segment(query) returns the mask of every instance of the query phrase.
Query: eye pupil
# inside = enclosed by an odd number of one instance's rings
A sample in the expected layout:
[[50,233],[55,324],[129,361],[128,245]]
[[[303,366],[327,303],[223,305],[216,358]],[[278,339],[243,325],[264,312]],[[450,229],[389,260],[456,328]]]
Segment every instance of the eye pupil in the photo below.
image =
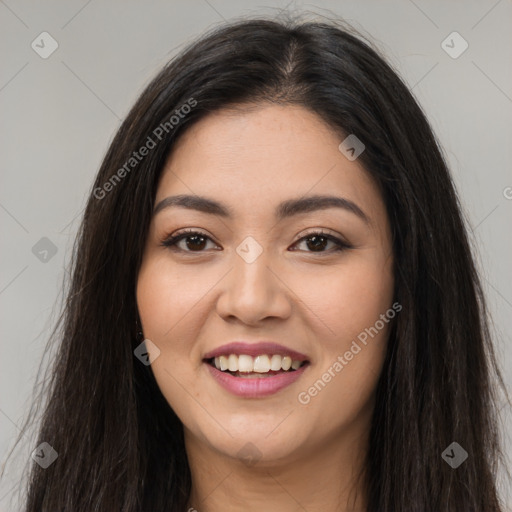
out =
[[[203,249],[206,244],[206,237],[205,237],[201,235],[191,235],[186,238],[187,242],[187,247],[190,249]],[[194,240],[191,245],[189,242],[190,240]],[[198,240],[202,240],[199,243]]]
[[[314,235],[308,238],[307,241],[308,248],[313,249],[314,253],[316,249],[324,249],[327,242],[327,238],[326,237]],[[311,245],[310,241],[314,242]],[[320,242],[321,239],[324,242]]]

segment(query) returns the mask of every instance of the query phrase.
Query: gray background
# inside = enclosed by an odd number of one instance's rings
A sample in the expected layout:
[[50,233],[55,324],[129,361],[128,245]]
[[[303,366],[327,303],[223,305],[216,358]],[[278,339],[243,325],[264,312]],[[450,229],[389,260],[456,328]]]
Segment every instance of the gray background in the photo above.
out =
[[[34,382],[49,332],[58,312],[57,304],[67,261],[88,191],[112,136],[139,93],[158,69],[184,45],[215,24],[243,15],[277,13],[281,8],[342,17],[373,38],[412,89],[426,113],[446,153],[469,222],[494,323],[497,347],[509,391],[512,387],[511,319],[512,315],[511,257],[512,183],[511,163],[512,65],[512,4],[510,0],[474,1],[327,1],[260,4],[256,1],[195,0],[189,1],[56,1],[36,2],[8,0],[0,2],[0,37],[3,63],[0,74],[1,140],[1,166],[0,219],[2,226],[2,258],[0,282],[1,321],[0,396],[0,461],[4,461],[30,404]],[[0,510],[17,510],[16,502],[10,503],[19,478],[16,468],[22,466],[35,447],[27,434],[14,463],[9,464],[0,488]],[[50,33],[60,46],[51,56],[43,60],[30,46],[44,30]],[[440,44],[455,30],[470,44],[465,53],[454,59],[447,54]],[[55,255],[42,262],[31,249],[45,236],[58,248]],[[512,421],[508,406],[502,409],[509,427],[502,429],[510,447]]]

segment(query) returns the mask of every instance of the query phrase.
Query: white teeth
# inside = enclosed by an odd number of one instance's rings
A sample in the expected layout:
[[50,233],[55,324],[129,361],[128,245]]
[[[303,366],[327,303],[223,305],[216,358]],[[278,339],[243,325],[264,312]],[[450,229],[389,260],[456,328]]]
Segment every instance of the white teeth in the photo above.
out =
[[229,368],[229,364],[228,359],[226,356],[220,356],[220,369],[223,371],[227,370]]
[[281,370],[282,358],[281,356],[277,355],[273,355],[270,362],[270,369],[273,371],[277,371]]
[[291,365],[291,367],[293,370],[297,370],[300,366],[301,362],[299,361],[293,361]]
[[248,355],[240,355],[238,358],[238,371],[243,372],[253,372],[254,370],[254,361],[252,357]]
[[291,369],[296,370],[301,367],[303,361],[293,360],[288,356],[282,356],[275,354],[271,356],[265,354],[259,355],[254,358],[248,355],[239,355],[231,354],[227,356],[214,357],[214,364],[216,368],[222,371],[254,373],[258,373],[262,374],[271,371],[278,371],[282,370],[287,371]]
[[254,360],[254,370],[252,371],[259,373],[267,373],[270,369],[270,361],[268,356],[266,355],[260,355],[262,356],[257,356]]
[[282,362],[282,369],[284,370],[288,370],[290,369],[292,364],[292,359],[288,356],[284,356]]
[[232,354],[228,357],[228,367],[229,371],[238,371],[238,358],[236,355]]

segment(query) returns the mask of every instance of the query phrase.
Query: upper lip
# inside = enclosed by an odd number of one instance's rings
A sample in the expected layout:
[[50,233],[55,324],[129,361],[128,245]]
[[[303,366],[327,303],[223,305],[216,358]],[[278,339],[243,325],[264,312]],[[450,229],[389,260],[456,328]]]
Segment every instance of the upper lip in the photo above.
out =
[[307,361],[308,357],[301,353],[274,342],[268,341],[264,341],[255,343],[251,343],[240,341],[235,341],[221,346],[205,354],[204,359],[208,360],[222,355],[227,356],[231,354],[240,355],[248,355],[254,357],[261,355],[272,355],[277,354],[283,356],[288,356],[294,361]]

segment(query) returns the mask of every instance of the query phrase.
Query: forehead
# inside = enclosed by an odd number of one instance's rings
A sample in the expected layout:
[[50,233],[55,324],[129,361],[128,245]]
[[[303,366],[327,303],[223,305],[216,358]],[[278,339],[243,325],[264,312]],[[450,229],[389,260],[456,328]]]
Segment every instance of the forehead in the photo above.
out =
[[194,194],[217,198],[230,205],[236,214],[274,212],[275,206],[284,200],[310,195],[340,195],[358,204],[371,215],[379,217],[383,214],[383,204],[377,187],[367,172],[357,161],[350,161],[337,149],[344,136],[336,132],[314,113],[302,107],[267,105],[244,110],[223,110],[210,114],[193,125],[176,143],[164,168],[157,192],[156,203],[170,195],[179,194]]

